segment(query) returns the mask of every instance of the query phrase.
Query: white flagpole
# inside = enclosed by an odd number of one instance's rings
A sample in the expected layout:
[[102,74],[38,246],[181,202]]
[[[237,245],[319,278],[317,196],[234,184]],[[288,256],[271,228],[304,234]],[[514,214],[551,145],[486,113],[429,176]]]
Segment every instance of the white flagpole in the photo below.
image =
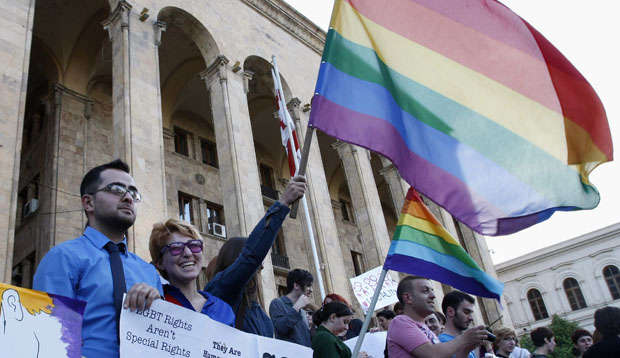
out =
[[367,332],[371,320],[374,313],[375,307],[385,279],[385,277],[388,271],[383,269],[378,280],[373,297],[370,304],[362,327],[352,354],[352,357],[357,357],[362,345],[364,337]]
[[[286,117],[282,119],[286,124],[286,128],[288,135],[291,151],[287,154],[293,157],[297,174],[299,167],[299,161],[297,157],[297,153],[292,133],[291,125],[295,125],[294,124],[288,112],[284,98],[283,88],[281,84],[280,78],[275,56],[272,56],[272,60],[274,76],[275,81],[277,81],[276,87],[279,88],[282,93],[278,97],[280,102],[279,105]],[[307,228],[314,261],[315,268],[321,296],[321,302],[326,296],[322,275],[322,274],[314,237],[314,233],[309,213],[306,197],[304,195],[301,199],[305,215],[305,220]]]

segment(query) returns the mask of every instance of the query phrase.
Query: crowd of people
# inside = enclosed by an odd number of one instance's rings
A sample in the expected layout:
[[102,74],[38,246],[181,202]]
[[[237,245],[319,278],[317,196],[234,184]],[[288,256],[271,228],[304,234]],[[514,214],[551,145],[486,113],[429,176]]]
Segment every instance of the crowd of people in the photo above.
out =
[[[290,180],[278,201],[270,207],[248,237],[229,238],[207,267],[208,284],[201,290],[197,289],[197,279],[203,267],[203,242],[199,231],[190,223],[176,219],[154,224],[149,240],[150,264],[128,251],[126,233],[136,220],[137,205],[142,199],[127,164],[118,159],[91,169],[84,177],[80,187],[81,203],[88,220],[83,235],[52,248],[42,260],[34,276],[34,289],[82,300],[87,303],[83,317],[82,338],[82,355],[90,358],[119,356],[119,320],[122,309],[137,310],[148,309],[154,300],[162,299],[206,315],[212,319],[251,334],[279,339],[313,348],[314,358],[350,358],[353,354],[344,341],[359,335],[363,322],[355,317],[353,307],[340,295],[333,293],[326,296],[320,308],[315,308],[309,300],[313,290],[313,275],[304,269],[293,269],[287,275],[287,294],[272,300],[266,313],[262,299],[259,275],[264,260],[275,240],[292,204],[305,194],[306,184],[303,176],[295,176]],[[443,313],[436,311],[433,285],[427,278],[408,276],[400,281],[397,290],[398,303],[377,313],[378,326],[370,331],[388,331],[384,357],[398,358],[411,357],[489,357],[532,358],[545,357],[555,349],[554,332],[542,326],[530,332],[536,349],[531,354],[518,346],[516,331],[507,327],[498,327],[491,333],[484,325],[473,326],[475,299],[469,295],[458,291],[447,292],[441,305]],[[606,306],[595,313],[595,326],[600,339],[584,330],[577,330],[572,336],[576,357],[610,357],[620,351],[620,309]],[[356,358],[368,358],[367,352],[360,352]]]

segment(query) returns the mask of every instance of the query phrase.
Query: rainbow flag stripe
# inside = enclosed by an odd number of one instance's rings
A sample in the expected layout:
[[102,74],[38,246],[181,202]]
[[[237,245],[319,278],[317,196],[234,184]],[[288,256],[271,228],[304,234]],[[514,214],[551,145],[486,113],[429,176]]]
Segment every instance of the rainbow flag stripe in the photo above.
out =
[[599,164],[612,160],[612,142],[604,108],[595,92],[582,75],[539,33],[505,6],[495,1],[475,0],[336,0],[313,101],[310,124],[337,138],[375,151],[389,158],[396,166],[405,180],[477,232],[487,235],[503,235],[515,232],[545,220],[558,210],[592,209],[598,205],[600,195],[587,176]]
[[410,187],[398,222],[384,266],[385,270],[393,270],[426,277],[452,286],[460,290],[477,296],[500,299],[504,285],[481,270],[479,266],[441,224],[437,220],[425,205],[416,191]]

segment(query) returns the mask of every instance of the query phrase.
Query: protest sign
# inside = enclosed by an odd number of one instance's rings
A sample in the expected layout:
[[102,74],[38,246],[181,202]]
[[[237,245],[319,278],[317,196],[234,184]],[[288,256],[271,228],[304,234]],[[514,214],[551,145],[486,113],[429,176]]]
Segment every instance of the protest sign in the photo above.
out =
[[[365,315],[367,312],[369,307],[381,274],[382,266],[376,268],[356,277],[350,279],[355,296],[360,303]],[[387,274],[382,286],[378,300],[375,307],[375,311],[398,301],[396,291],[398,283]]]
[[86,303],[78,300],[0,283],[0,326],[0,339],[1,355],[7,357],[40,358],[60,358],[64,357],[73,358],[81,358],[81,339],[82,317]]
[[[384,351],[386,346],[387,332],[383,331],[382,332],[368,333],[364,336],[364,340],[360,349],[360,352],[365,352],[371,357],[377,358],[384,357]],[[357,342],[358,337],[354,337],[344,342],[353,352],[355,346]]]
[[120,330],[121,343],[120,348],[121,358],[128,357],[132,358],[147,357],[151,358],[176,356],[183,357],[218,358],[251,358],[283,358],[287,357],[304,358],[312,358],[312,350],[306,347],[277,340],[249,334],[217,322],[202,314],[162,300],[155,300],[150,309],[134,312],[124,309],[121,315]]

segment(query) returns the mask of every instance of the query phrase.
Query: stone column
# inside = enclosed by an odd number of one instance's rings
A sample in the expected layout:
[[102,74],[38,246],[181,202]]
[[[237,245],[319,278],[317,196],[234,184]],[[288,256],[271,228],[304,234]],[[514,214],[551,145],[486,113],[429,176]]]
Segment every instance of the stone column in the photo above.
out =
[[[350,295],[350,284],[347,278],[343,255],[338,235],[336,223],[333,212],[325,172],[322,161],[317,137],[315,133],[311,144],[306,173],[306,177],[308,185],[306,196],[315,233],[315,239],[325,286],[326,293],[336,292],[344,297],[350,302],[354,302],[354,297]],[[300,112],[299,108],[300,102],[298,98],[293,98],[288,105],[289,112],[295,122],[299,141],[302,146],[306,135],[309,112]],[[308,245],[308,260],[312,262],[310,249]],[[301,204],[298,217],[303,216]],[[319,292],[317,285],[314,292]],[[307,232],[304,231],[307,243]]]
[[344,170],[352,200],[352,204],[355,214],[356,222],[361,233],[361,238],[364,249],[364,253],[371,269],[384,263],[390,244],[390,239],[383,215],[378,192],[374,178],[370,161],[370,154],[366,149],[339,141],[332,145],[337,151],[342,161]]
[[[216,140],[224,205],[224,211],[228,236],[247,236],[264,214],[264,209],[252,131],[246,93],[248,88],[244,84],[253,75],[248,72],[234,73],[225,56],[218,56],[215,61],[199,76],[205,81],[210,97]],[[261,275],[265,303],[277,296],[275,281],[269,254],[264,261],[264,268]]]
[[43,213],[50,213],[41,219],[45,223],[43,231],[48,233],[48,242],[41,247],[41,253],[46,252],[57,244],[81,235],[86,219],[80,210],[74,210],[81,207],[79,195],[79,189],[82,179],[85,174],[84,169],[86,146],[85,130],[90,114],[92,99],[56,83],[53,87],[52,102],[48,126],[46,146],[48,150],[42,181],[54,190],[43,187],[41,191],[41,208]]
[[0,100],[0,136],[2,144],[0,148],[0,165],[4,168],[0,173],[0,180],[3,184],[0,188],[0,196],[4,199],[0,205],[0,274],[3,282],[11,282],[13,248],[16,220],[16,211],[19,180],[22,139],[28,74],[35,4],[35,0],[1,0],[2,18],[4,31],[3,38],[4,43],[0,51],[1,56],[11,61],[5,60],[3,65],[0,69],[0,76],[2,80],[2,96]]
[[379,155],[383,167],[380,171],[380,173],[385,179],[388,185],[393,207],[397,217],[399,216],[402,209],[407,192],[410,186],[400,175],[396,167],[388,159],[383,156]]
[[139,205],[139,214],[136,222],[129,232],[129,248],[149,262],[148,240],[153,223],[164,220],[167,215],[164,163],[163,158],[163,143],[162,120],[159,90],[159,74],[157,48],[160,38],[161,27],[151,20],[139,21],[139,13],[132,11],[132,7],[126,0],[121,0],[108,19],[101,24],[108,30],[112,45],[113,61],[113,108],[114,154],[128,163],[137,186],[143,194],[143,201]]

